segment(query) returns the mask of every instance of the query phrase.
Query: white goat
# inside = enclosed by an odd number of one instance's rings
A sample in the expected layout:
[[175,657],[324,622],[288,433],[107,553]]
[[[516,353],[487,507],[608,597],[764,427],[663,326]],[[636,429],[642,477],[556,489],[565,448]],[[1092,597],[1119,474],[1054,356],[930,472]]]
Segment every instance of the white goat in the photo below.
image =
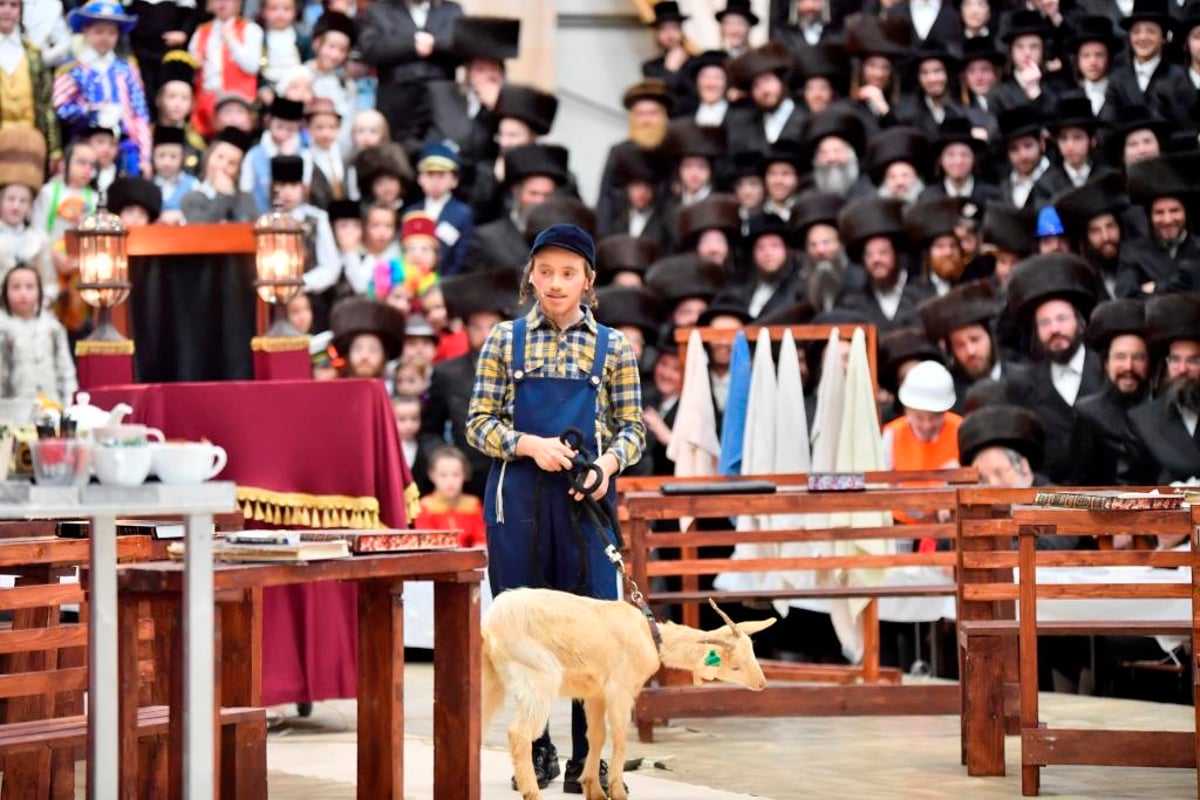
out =
[[627,734],[633,703],[644,683],[663,666],[692,672],[695,683],[722,679],[758,691],[765,687],[765,678],[753,652],[750,636],[772,625],[775,619],[736,623],[712,604],[728,625],[710,632],[667,622],[661,626],[662,648],[657,652],[647,621],[638,609],[624,601],[604,601],[546,589],[513,589],[497,596],[482,623],[482,704],[484,728],[510,695],[518,708],[507,732],[517,785],[525,800],[537,800],[541,797],[532,765],[532,742],[547,724],[556,696],[583,699],[587,716],[589,752],[580,778],[587,800],[605,800],[599,781],[599,765],[605,737],[605,719],[611,732],[610,790],[612,800],[627,800],[622,778]]

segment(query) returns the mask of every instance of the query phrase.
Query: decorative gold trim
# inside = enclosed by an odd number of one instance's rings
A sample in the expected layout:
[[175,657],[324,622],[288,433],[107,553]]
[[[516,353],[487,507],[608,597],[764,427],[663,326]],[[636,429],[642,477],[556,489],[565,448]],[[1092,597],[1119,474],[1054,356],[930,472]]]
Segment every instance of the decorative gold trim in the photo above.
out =
[[316,528],[383,529],[378,498],[365,496],[325,495],[280,492],[249,486],[237,486],[236,499],[245,519],[288,527]]
[[275,353],[299,351],[308,352],[310,336],[304,335],[289,337],[272,337],[260,336],[252,338],[251,343],[252,351],[257,352]]
[[407,522],[411,525],[419,515],[421,510],[420,501],[420,491],[415,481],[413,481],[404,489],[404,497]]
[[76,342],[75,347],[75,356],[108,355],[134,355],[135,347],[133,340],[115,341],[100,341],[83,339]]

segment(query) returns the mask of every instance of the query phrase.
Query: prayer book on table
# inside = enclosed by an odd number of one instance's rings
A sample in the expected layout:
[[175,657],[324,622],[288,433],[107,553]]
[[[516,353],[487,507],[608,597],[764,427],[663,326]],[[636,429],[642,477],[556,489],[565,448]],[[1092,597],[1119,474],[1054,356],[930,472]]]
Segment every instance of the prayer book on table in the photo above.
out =
[[1185,498],[1184,494],[1164,494],[1140,492],[1099,491],[1095,492],[1043,491],[1037,493],[1034,499],[1034,505],[1050,507],[1081,509],[1123,511],[1150,510],[1173,510],[1182,508]]
[[[182,521],[174,520],[127,520],[117,519],[116,524],[116,535],[121,536],[149,535],[156,540],[178,540],[184,538],[186,528]],[[57,524],[56,535],[61,538],[85,539],[89,536],[90,524],[89,520],[64,520]]]
[[441,550],[458,548],[459,530],[394,530],[307,530],[299,532],[300,540],[304,542],[315,542],[341,540],[346,542],[351,552],[355,554],[388,553],[422,550]]
[[[344,539],[320,542],[300,542],[293,544],[239,544],[220,541],[213,544],[213,556],[215,560],[227,562],[276,562],[295,563],[346,558],[352,555]],[[167,547],[169,556],[174,559],[182,559],[185,551],[183,543],[173,543]]]

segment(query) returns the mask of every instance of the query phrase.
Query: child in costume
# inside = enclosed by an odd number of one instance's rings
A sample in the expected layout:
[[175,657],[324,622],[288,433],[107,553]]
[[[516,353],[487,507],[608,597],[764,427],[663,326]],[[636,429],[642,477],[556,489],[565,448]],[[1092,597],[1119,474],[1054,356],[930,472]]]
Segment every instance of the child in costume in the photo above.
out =
[[64,158],[64,174],[48,181],[37,194],[31,214],[31,225],[45,232],[50,243],[52,260],[58,277],[58,314],[69,330],[80,330],[88,316],[88,309],[72,286],[78,279],[77,264],[66,253],[65,235],[68,230],[74,229],[85,216],[93,212],[97,205],[98,195],[93,187],[97,165],[95,150],[87,141],[79,141],[67,146]]
[[78,137],[92,125],[119,131],[126,138],[123,147],[129,152],[125,159],[143,171],[148,168],[151,148],[150,116],[140,75],[135,65],[116,55],[115,50],[120,34],[129,32],[137,22],[136,18],[125,14],[120,4],[114,0],[91,0],[67,17],[73,31],[83,34],[84,46],[78,58],[69,60],[58,69],[53,88],[53,103],[58,117],[66,129]]
[[356,109],[357,83],[346,76],[346,65],[357,38],[357,28],[353,20],[344,14],[330,11],[321,17],[313,31],[313,43],[314,57],[304,65],[313,77],[314,96],[332,100],[342,123],[339,139],[344,151],[349,152],[351,141],[351,120]]
[[7,155],[0,165],[0,274],[19,264],[32,265],[38,272],[44,286],[50,290],[42,300],[47,308],[52,305],[58,293],[57,275],[51,256],[50,243],[45,231],[29,224],[33,200],[43,184],[46,141],[35,128],[9,128],[0,130],[0,151]]
[[347,279],[354,292],[379,299],[386,298],[391,287],[393,274],[403,275],[403,264],[399,244],[396,237],[396,217],[394,212],[386,207],[373,205],[368,208],[363,217],[362,239],[357,260],[349,262],[346,274]]
[[186,50],[175,50],[166,54],[159,70],[159,87],[155,96],[156,117],[155,132],[162,128],[177,128],[181,130],[184,150],[182,169],[194,176],[199,174],[199,161],[207,145],[205,138],[198,133],[191,123],[194,101],[195,66]]
[[198,26],[189,43],[189,51],[199,67],[196,88],[196,106],[193,116],[193,123],[202,136],[211,137],[214,132],[214,115],[217,101],[224,94],[236,94],[251,104],[256,99],[258,78],[264,47],[264,34],[262,28],[240,16],[240,0],[210,0],[209,5],[215,19]]
[[442,275],[454,275],[460,272],[474,226],[475,215],[470,206],[454,197],[453,193],[459,184],[460,162],[454,143],[428,143],[422,149],[417,165],[417,179],[425,198],[413,206],[413,210],[423,210],[435,223],[435,236],[439,244],[439,270]]
[[258,96],[264,106],[271,104],[275,97],[282,94],[280,84],[283,78],[303,63],[302,50],[307,50],[307,43],[303,41],[297,27],[297,0],[262,0],[261,25],[264,32],[263,62],[259,76]]
[[437,224],[434,219],[422,211],[415,211],[404,215],[401,230],[401,245],[405,269],[405,280],[413,289],[415,296],[420,296],[438,280],[440,261],[440,244],[436,235]]
[[0,336],[4,381],[4,396],[11,398],[30,398],[42,394],[64,405],[71,401],[78,386],[76,373],[66,329],[44,306],[40,276],[31,264],[19,264],[6,273],[0,298],[4,312],[0,317]]
[[484,522],[482,504],[479,498],[463,492],[464,485],[471,475],[470,463],[461,450],[452,446],[443,446],[434,451],[429,457],[428,476],[434,487],[432,492],[422,497],[420,503],[421,511],[415,522],[416,529],[449,530],[460,530],[459,547],[486,547],[486,530]]

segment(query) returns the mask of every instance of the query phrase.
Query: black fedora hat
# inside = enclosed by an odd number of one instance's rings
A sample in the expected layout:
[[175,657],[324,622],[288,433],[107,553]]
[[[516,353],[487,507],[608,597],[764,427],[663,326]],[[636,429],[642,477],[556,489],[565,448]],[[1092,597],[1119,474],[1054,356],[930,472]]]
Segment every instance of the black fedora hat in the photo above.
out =
[[645,276],[646,286],[653,290],[671,307],[688,298],[700,298],[711,300],[722,288],[725,281],[722,266],[706,261],[691,251],[663,258],[651,265]]
[[779,236],[786,245],[790,246],[796,231],[791,227],[780,217],[774,214],[766,213],[760,213],[750,219],[745,240],[751,248],[760,237],[772,235]]
[[990,447],[1000,447],[1013,450],[1026,458],[1033,470],[1039,469],[1044,458],[1045,438],[1044,427],[1036,415],[1022,407],[1005,404],[982,406],[966,415],[958,432],[958,445],[960,462],[965,465],[971,465],[980,452]]
[[944,362],[944,354],[928,339],[920,328],[913,326],[892,330],[880,337],[877,344],[878,354],[878,379],[880,387],[894,394],[899,390],[899,367],[910,361],[934,361],[940,363]]
[[643,80],[627,88],[622,97],[622,104],[626,110],[630,110],[637,103],[644,100],[649,100],[659,104],[669,112],[674,104],[674,96],[669,87],[661,80],[652,78]]
[[567,224],[580,228],[594,239],[596,235],[596,216],[593,210],[577,197],[561,195],[553,195],[529,209],[526,223],[525,234],[527,241],[532,245],[538,234],[554,225]]
[[961,64],[963,68],[976,61],[984,60],[998,67],[1006,63],[1007,55],[997,48],[995,40],[989,35],[969,38],[964,40],[962,45]]
[[1128,206],[1124,174],[1116,170],[1108,169],[1091,177],[1083,186],[1070,188],[1056,195],[1051,202],[1057,211],[1068,236],[1077,240],[1086,234],[1088,224],[1097,216],[1107,213],[1117,214]]
[[1172,123],[1152,112],[1146,105],[1138,103],[1122,107],[1121,116],[1110,124],[1110,132],[1106,139],[1107,157],[1108,164],[1121,165],[1124,161],[1124,150],[1127,137],[1136,131],[1148,130],[1154,134],[1160,145],[1160,152],[1166,152],[1171,137]]
[[887,237],[898,243],[905,241],[905,232],[900,201],[888,200],[875,196],[869,196],[850,201],[844,206],[838,215],[838,227],[840,236],[845,247],[852,259],[857,260],[862,247],[870,239],[882,236]]
[[456,319],[465,319],[473,313],[495,313],[505,317],[514,317],[519,307],[519,271],[508,267],[459,274],[442,278],[439,283],[446,304],[448,317]]
[[452,55],[457,61],[466,62],[479,59],[503,61],[518,56],[521,21],[515,18],[472,16],[459,16],[452,23],[450,50]]
[[1200,341],[1200,292],[1186,292],[1154,296],[1146,301],[1145,315],[1146,319],[1147,343],[1157,359],[1164,357],[1172,342],[1181,340]]
[[993,282],[987,279],[979,279],[955,286],[942,296],[932,298],[922,303],[918,310],[925,334],[931,342],[945,339],[954,331],[969,325],[990,325],[1003,309],[1003,302],[997,295]]
[[810,78],[824,78],[828,80],[837,96],[846,96],[849,92],[851,71],[850,62],[843,43],[827,42],[801,48],[795,55],[796,70],[793,76],[793,87],[799,89]]
[[1169,0],[1134,0],[1131,13],[1121,19],[1119,24],[1122,29],[1129,31],[1137,22],[1151,22],[1159,25],[1166,35],[1174,30],[1174,22],[1171,12]]
[[944,149],[951,144],[964,144],[969,146],[977,156],[986,151],[987,143],[972,134],[973,125],[967,117],[959,115],[953,116],[947,115],[939,127],[939,134],[932,144],[931,159],[934,164],[938,162]]
[[697,321],[697,326],[708,327],[716,317],[727,316],[737,318],[743,326],[751,323],[753,319],[749,312],[745,301],[730,294],[720,294],[715,298],[705,311],[701,313]]
[[351,49],[357,43],[358,29],[354,19],[343,13],[332,11],[325,11],[317,21],[312,30],[312,36],[314,40],[331,32],[340,33],[348,38]]
[[1183,16],[1176,23],[1174,38],[1179,41],[1185,41],[1193,28],[1200,26],[1200,2],[1188,2],[1185,6]]
[[990,246],[994,249],[999,250],[1023,257],[1032,253],[1034,248],[1033,237],[1035,220],[1029,215],[1002,202],[991,202],[986,206],[980,231],[980,238],[985,247]]
[[726,72],[730,56],[726,50],[708,50],[691,57],[684,65],[683,70],[686,74],[688,83],[694,83],[703,69],[710,67],[716,67]]
[[1022,104],[1001,110],[998,116],[998,121],[1002,140],[1007,143],[1019,138],[1030,136],[1039,137],[1045,124],[1045,120],[1037,108],[1030,104]]
[[676,213],[676,224],[680,242],[680,249],[689,250],[695,247],[702,233],[709,230],[720,230],[728,236],[736,235],[740,230],[741,224],[738,201],[733,195],[723,194],[713,194],[703,200],[687,206],[680,207]]
[[678,3],[673,0],[665,0],[654,4],[653,8],[654,18],[650,25],[655,27],[668,22],[680,23],[690,18],[681,13]]
[[806,301],[801,301],[760,314],[754,321],[759,325],[766,326],[799,325],[807,324],[813,320],[816,313],[810,302]]
[[1049,300],[1056,299],[1065,300],[1075,307],[1086,319],[1097,302],[1096,292],[1097,286],[1096,273],[1088,263],[1077,255],[1064,253],[1046,253],[1028,257],[1016,264],[1009,279],[1007,304],[1010,315],[1024,327],[1030,325],[1038,307]]
[[940,61],[948,74],[952,74],[961,68],[962,64],[960,54],[949,46],[937,43],[932,40],[926,40],[910,54],[908,65],[914,79],[918,74],[921,64],[927,61]]
[[814,153],[821,140],[830,136],[834,136],[846,141],[856,153],[862,153],[867,137],[866,131],[861,117],[851,109],[840,106],[833,106],[806,119],[803,124],[800,135],[800,141],[809,153]]
[[943,197],[914,203],[904,211],[903,217],[907,234],[911,243],[920,248],[926,247],[939,237],[947,235],[953,235],[962,218],[963,207],[965,202],[963,198]]
[[822,224],[837,227],[839,213],[846,203],[846,199],[838,195],[812,190],[807,190],[796,197],[789,223],[795,230],[795,240],[798,245],[803,245],[809,230],[813,225]]
[[562,146],[533,144],[512,148],[504,153],[505,167],[505,183],[511,186],[530,177],[541,176],[548,177],[558,185],[565,183],[569,177],[568,166],[568,152]]
[[1106,353],[1113,339],[1120,335],[1135,335],[1145,339],[1147,333],[1146,316],[1146,304],[1142,300],[1126,299],[1119,299],[1101,303],[1095,307],[1091,315],[1085,332],[1086,342],[1089,347],[1099,353]]
[[1093,113],[1091,102],[1083,92],[1069,92],[1060,96],[1056,114],[1047,127],[1053,136],[1058,136],[1059,132],[1067,128],[1073,127],[1082,129],[1090,135],[1094,134],[1101,123]]
[[746,19],[751,27],[758,25],[761,19],[752,11],[750,0],[728,0],[725,8],[715,14],[715,18],[719,23],[727,16],[731,14],[739,15]]
[[148,179],[137,177],[121,177],[112,182],[107,191],[107,209],[116,214],[120,214],[123,209],[134,206],[145,209],[151,222],[155,222],[161,214],[162,206],[162,193],[158,186]]
[[904,162],[912,165],[918,174],[924,176],[928,170],[928,160],[930,153],[930,140],[923,132],[913,127],[895,126],[886,129],[872,137],[868,143],[864,160],[867,174],[875,185],[882,185],[887,170],[890,165],[897,162]]
[[493,113],[496,119],[511,118],[524,122],[537,135],[546,135],[553,125],[559,104],[556,96],[533,87],[506,82],[500,90]]
[[662,182],[667,176],[670,170],[670,164],[664,152],[648,150],[637,146],[624,146],[616,149],[612,162],[615,184],[622,187],[635,182],[644,182],[656,185]]
[[659,258],[659,246],[652,240],[625,234],[613,234],[599,240],[596,250],[598,281],[603,284],[610,281],[615,273],[624,271],[644,274],[652,263]]
[[1046,18],[1039,11],[1026,9],[1018,9],[1009,15],[1001,40],[1005,45],[1011,45],[1014,40],[1020,37],[1030,35],[1036,35],[1044,39],[1049,38],[1053,32]]
[[644,287],[608,286],[597,290],[597,303],[594,312],[597,321],[609,327],[633,327],[641,330],[647,343],[653,344],[661,316],[660,301],[658,297]]
[[790,52],[778,42],[771,42],[760,47],[752,49],[727,63],[727,71],[731,85],[744,90],[749,90],[757,76],[769,73],[775,73],[787,84],[795,61]]
[[1105,45],[1111,55],[1116,53],[1122,49],[1124,42],[1118,35],[1109,17],[1104,15],[1087,15],[1080,18],[1074,23],[1072,35],[1068,42],[1068,52],[1076,55],[1082,45],[1091,42],[1097,42]]
[[379,337],[389,361],[399,357],[403,350],[406,322],[404,313],[378,300],[365,298],[347,298],[334,305],[330,317],[330,328],[333,333],[333,343],[339,353],[346,355],[355,337],[361,334],[373,334]]
[[1178,153],[1138,162],[1127,167],[1128,188],[1132,201],[1147,206],[1155,200],[1166,197],[1173,197],[1188,205],[1195,201],[1200,190],[1197,184],[1197,178],[1200,174],[1200,150],[1184,153]]
[[770,145],[763,155],[759,163],[760,174],[765,175],[770,166],[777,163],[784,163],[789,164],[800,174],[807,172],[806,166],[810,163],[810,158],[806,150],[794,142],[781,139],[774,144]]

